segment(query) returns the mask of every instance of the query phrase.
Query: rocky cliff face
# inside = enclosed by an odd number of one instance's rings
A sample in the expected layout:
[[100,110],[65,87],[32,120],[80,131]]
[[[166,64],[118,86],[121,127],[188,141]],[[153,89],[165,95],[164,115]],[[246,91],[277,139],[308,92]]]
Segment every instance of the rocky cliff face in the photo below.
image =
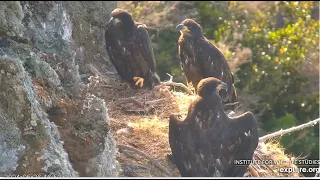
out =
[[104,101],[88,92],[86,84],[83,80],[88,77],[89,71],[88,65],[93,66],[101,72],[105,72],[113,68],[104,49],[104,29],[111,12],[116,6],[116,2],[66,2],[44,1],[33,2],[17,1],[0,2],[0,128],[0,175],[34,175],[69,176],[117,176],[116,148],[112,133],[109,129],[108,111]]

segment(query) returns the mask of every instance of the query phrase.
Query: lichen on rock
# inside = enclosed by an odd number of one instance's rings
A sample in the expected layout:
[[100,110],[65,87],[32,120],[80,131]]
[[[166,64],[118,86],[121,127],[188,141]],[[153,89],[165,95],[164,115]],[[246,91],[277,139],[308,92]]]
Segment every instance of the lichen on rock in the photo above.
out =
[[28,58],[26,64],[28,64],[28,66],[33,72],[36,78],[42,78],[52,87],[56,89],[61,86],[61,83],[59,77],[56,73],[54,69],[46,62],[45,61],[41,61],[35,57],[34,54],[32,58],[32,56]]
[[46,130],[49,135],[50,143],[48,147],[47,148],[43,150],[43,156],[39,159],[44,159],[45,161],[45,166],[41,169],[44,171],[48,174],[54,177],[67,177],[65,176],[73,177],[78,176],[78,173],[73,169],[72,165],[69,161],[68,155],[65,151],[63,147],[63,143],[61,142],[59,132],[55,124],[51,123],[47,118],[45,121],[47,125],[47,126]]
[[22,31],[22,27],[21,22],[24,16],[21,6],[19,1],[1,1],[0,4],[0,37],[3,36],[9,35],[10,36],[16,35],[20,35]]
[[[11,157],[12,158],[19,159],[17,167],[12,166],[11,169],[6,168],[6,170],[2,173],[25,174],[29,174],[36,173],[45,175],[51,172],[41,171],[44,166],[48,166],[47,169],[55,165],[56,160],[58,158],[62,161],[67,162],[66,164],[59,164],[57,168],[61,170],[60,176],[74,176],[75,172],[72,168],[67,156],[62,149],[58,147],[62,145],[60,141],[56,142],[52,137],[53,132],[48,132],[48,128],[51,128],[52,124],[45,120],[44,113],[37,99],[37,96],[34,92],[30,78],[24,69],[20,60],[18,59],[0,58],[0,71],[5,72],[0,74],[0,79],[1,85],[0,91],[2,92],[0,96],[1,102],[6,106],[2,106],[10,119],[4,119],[5,123],[11,122],[13,128],[18,128],[20,131],[13,131],[10,133],[21,132],[16,138],[18,138],[20,146],[26,147],[24,151]],[[9,149],[3,151],[14,151],[16,147],[11,148],[8,146]],[[49,158],[56,155],[56,159]],[[5,162],[1,164],[7,164],[11,162]],[[43,156],[42,161],[38,159]],[[7,135],[4,137],[8,137],[8,133]]]
[[[116,154],[115,143],[109,128],[109,120],[105,103],[103,100],[89,93],[81,93],[76,96],[76,100],[71,102],[69,101],[64,102],[61,108],[66,109],[67,114],[66,119],[68,119],[60,129],[61,136],[64,141],[64,147],[68,153],[70,158],[72,161],[75,169],[79,172],[80,176],[92,177],[93,176],[117,176],[117,162],[115,158]],[[55,118],[58,119],[57,115]]]
[[[12,174],[16,175],[29,174],[47,175],[63,177],[78,176],[117,176],[116,147],[108,122],[108,114],[104,100],[94,97],[83,92],[85,86],[79,75],[86,72],[86,64],[92,63],[88,57],[95,57],[95,65],[106,68],[109,60],[103,47],[103,35],[105,23],[111,12],[116,6],[116,2],[66,2],[44,1],[33,2],[29,1],[9,1],[0,3],[0,119],[1,123],[0,128],[0,175]],[[83,114],[79,111],[62,111],[62,114],[52,115],[48,110],[58,106],[63,99],[67,99],[72,110],[84,107]],[[93,137],[91,146],[82,140],[89,135]],[[72,152],[72,145],[78,145],[76,151]],[[88,33],[93,40],[86,39]],[[78,54],[79,49],[83,51],[83,55]],[[81,127],[75,130],[67,127]],[[77,97],[77,94],[84,97]]]
[[114,139],[110,136],[105,137],[105,147],[102,153],[98,156],[90,160],[89,163],[90,165],[86,167],[86,172],[88,176],[95,175],[98,177],[106,177],[110,176],[114,177],[118,176],[119,168],[120,170],[120,164],[112,157],[116,156],[116,152],[115,148],[114,148],[116,144]]
[[21,144],[21,139],[20,137],[21,133],[19,129],[13,123],[11,118],[9,118],[3,107],[0,107],[0,161],[0,176],[4,176],[9,174],[13,174],[13,173],[16,169],[18,166],[19,155],[22,153],[25,148],[25,146]]

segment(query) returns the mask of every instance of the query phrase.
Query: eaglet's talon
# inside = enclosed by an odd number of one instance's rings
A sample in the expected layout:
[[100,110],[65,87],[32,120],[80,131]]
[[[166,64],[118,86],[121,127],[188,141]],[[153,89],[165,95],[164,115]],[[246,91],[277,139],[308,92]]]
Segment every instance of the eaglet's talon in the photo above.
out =
[[126,82],[122,83],[120,83],[121,88],[122,87],[132,89],[130,87],[130,83]]
[[134,77],[133,80],[135,81],[135,85],[138,86],[142,87],[144,82],[144,79],[140,77]]

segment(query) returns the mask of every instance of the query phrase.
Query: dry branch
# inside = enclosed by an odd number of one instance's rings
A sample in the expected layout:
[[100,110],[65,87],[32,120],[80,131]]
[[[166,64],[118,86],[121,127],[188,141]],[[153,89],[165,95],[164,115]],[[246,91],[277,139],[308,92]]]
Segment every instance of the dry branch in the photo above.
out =
[[165,101],[166,100],[168,99],[166,98],[161,98],[163,99],[159,99],[151,101],[146,101],[145,104],[154,104]]
[[140,155],[148,159],[153,164],[166,173],[167,176],[171,177],[171,173],[159,163],[152,157],[149,155],[137,149],[126,145],[120,144],[119,144],[116,146],[120,149],[124,149],[135,152]]
[[188,94],[193,94],[193,93],[188,87],[181,83],[171,82],[162,82],[161,84],[156,87],[170,86],[174,86],[183,88]]
[[191,95],[194,94],[187,86],[182,83],[177,83],[172,81],[173,77],[173,76],[167,73],[168,76],[170,76],[170,79],[169,80],[165,82],[161,82],[161,84],[155,87],[159,88],[165,86],[174,86],[183,88],[187,93]]
[[118,152],[122,153],[127,156],[137,161],[139,161],[139,157],[136,155],[128,152],[124,150],[122,150]]
[[282,129],[274,133],[269,134],[259,138],[259,141],[262,142],[266,141],[268,139],[273,138],[278,136],[282,136],[289,133],[296,131],[301,130],[308,127],[316,125],[319,121],[320,123],[320,118],[319,118],[317,119],[316,119],[307,123],[297,126],[284,130],[282,130]]

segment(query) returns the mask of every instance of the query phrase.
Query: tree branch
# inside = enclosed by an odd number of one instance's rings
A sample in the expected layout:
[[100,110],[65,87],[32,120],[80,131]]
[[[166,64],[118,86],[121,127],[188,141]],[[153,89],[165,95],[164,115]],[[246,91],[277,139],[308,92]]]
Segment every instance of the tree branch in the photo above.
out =
[[316,119],[307,123],[294,127],[284,130],[282,130],[282,129],[278,131],[264,136],[259,138],[259,141],[262,142],[266,141],[268,139],[273,138],[278,136],[282,136],[289,133],[296,131],[301,130],[308,127],[316,125],[319,121],[320,123],[320,118],[319,118],[317,119]]
[[118,151],[121,153],[122,153],[127,156],[130,157],[135,160],[138,161],[140,160],[140,157],[135,154],[128,152],[122,149]]
[[119,144],[116,146],[120,149],[124,149],[129,150],[135,152],[140,155],[148,159],[153,164],[166,173],[167,176],[171,177],[171,173],[165,168],[157,162],[154,158],[143,152],[137,149],[126,145],[120,144]]
[[165,82],[161,82],[161,84],[156,87],[159,88],[165,86],[174,86],[183,88],[187,93],[191,95],[194,94],[187,86],[182,83],[177,83],[172,81],[173,77],[173,76],[167,73],[166,73],[170,78],[169,80]]
[[172,82],[173,80],[173,76],[168,73],[165,73],[171,78],[167,81]]

